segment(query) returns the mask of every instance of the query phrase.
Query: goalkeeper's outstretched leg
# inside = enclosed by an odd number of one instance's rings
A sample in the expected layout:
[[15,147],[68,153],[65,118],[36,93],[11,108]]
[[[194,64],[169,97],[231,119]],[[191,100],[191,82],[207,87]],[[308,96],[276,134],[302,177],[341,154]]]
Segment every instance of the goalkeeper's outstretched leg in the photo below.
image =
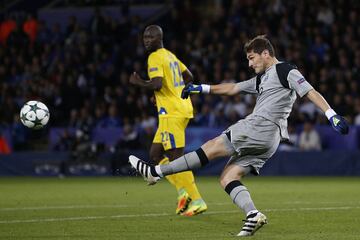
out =
[[[224,133],[218,137],[205,143],[202,147],[195,151],[186,154],[167,164],[153,166],[145,162],[134,156],[130,156],[129,159],[130,164],[139,172],[150,185],[157,183],[162,178],[168,175],[195,169],[204,166],[210,161],[214,160],[219,157],[228,156],[233,156],[237,153],[231,146],[227,135]],[[238,236],[251,236],[267,222],[265,215],[261,213],[256,209],[254,204],[247,189],[240,181],[241,177],[251,172],[256,172],[256,169],[248,165],[250,161],[243,161],[244,167],[232,158],[224,169],[220,179],[221,184],[236,205],[245,212],[247,216],[243,227]],[[202,201],[192,201],[186,212],[179,213],[184,216],[192,216],[201,213],[207,209],[206,204]]]

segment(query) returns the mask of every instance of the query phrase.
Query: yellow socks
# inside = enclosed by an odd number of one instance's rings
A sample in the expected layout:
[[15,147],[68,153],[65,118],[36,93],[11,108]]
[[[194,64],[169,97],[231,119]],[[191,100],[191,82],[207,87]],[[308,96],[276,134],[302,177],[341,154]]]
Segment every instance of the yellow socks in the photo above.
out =
[[[177,181],[177,175],[179,174],[171,174],[173,175],[168,175],[164,177],[170,182],[170,183],[176,187],[177,191],[178,191],[182,188],[184,187],[180,186],[179,185]],[[169,159],[167,157],[163,159],[159,162],[160,165],[164,164],[168,164],[169,163]]]
[[[201,199],[201,196],[199,192],[195,183],[194,175],[193,175],[192,171],[184,171],[186,172],[182,172],[170,175],[165,176],[168,181],[173,185],[174,185],[179,193],[180,189],[184,188],[186,192],[190,195],[191,199],[194,200]],[[169,163],[169,159],[166,157],[159,162],[159,164],[165,164]]]
[[186,172],[177,173],[180,174],[177,178],[178,184],[184,187],[185,191],[189,194],[192,200],[196,200],[201,199],[201,196],[199,192],[195,183],[194,175],[193,175],[192,171],[184,171]]

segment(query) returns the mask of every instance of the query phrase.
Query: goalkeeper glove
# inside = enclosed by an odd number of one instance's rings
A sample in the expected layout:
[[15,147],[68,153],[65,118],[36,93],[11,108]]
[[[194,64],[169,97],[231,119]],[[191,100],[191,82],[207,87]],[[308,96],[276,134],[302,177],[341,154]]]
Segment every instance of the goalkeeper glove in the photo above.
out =
[[186,99],[188,98],[190,94],[196,94],[205,93],[209,93],[210,91],[210,85],[203,84],[199,85],[191,84],[187,84],[182,91],[181,96],[181,98]]
[[330,109],[325,113],[329,120],[333,128],[338,132],[342,134],[348,134],[349,130],[349,127],[347,121],[341,116],[336,114],[334,110]]

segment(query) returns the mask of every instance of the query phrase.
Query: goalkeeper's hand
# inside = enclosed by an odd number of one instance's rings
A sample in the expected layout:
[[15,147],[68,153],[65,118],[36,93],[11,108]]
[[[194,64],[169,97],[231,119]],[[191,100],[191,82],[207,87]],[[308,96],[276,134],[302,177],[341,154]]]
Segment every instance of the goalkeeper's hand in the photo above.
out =
[[342,116],[338,115],[333,115],[329,120],[333,128],[338,132],[342,134],[348,134],[349,130],[349,127],[347,122]]
[[189,85],[186,85],[183,89],[181,94],[181,98],[186,99],[188,98],[190,94],[198,94],[202,93],[203,89],[201,85],[187,84]]

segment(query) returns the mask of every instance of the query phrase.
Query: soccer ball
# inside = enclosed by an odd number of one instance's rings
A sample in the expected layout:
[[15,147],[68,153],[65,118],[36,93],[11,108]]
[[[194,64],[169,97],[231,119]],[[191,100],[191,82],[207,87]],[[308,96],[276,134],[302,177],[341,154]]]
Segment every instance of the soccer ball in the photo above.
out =
[[21,121],[26,127],[34,129],[40,129],[44,127],[48,122],[50,117],[50,115],[49,111],[47,107],[44,103],[37,101],[27,101],[21,109],[20,114],[20,119]]

